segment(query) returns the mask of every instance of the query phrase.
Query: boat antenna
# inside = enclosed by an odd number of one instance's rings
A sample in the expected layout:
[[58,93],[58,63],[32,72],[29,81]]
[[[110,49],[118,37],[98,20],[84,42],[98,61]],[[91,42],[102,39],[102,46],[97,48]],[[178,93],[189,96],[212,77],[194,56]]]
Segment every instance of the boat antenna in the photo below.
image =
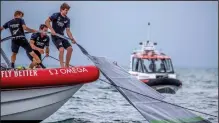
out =
[[147,37],[147,42],[151,41],[150,40],[150,22],[148,22],[148,26]]
[[144,48],[149,45],[150,45],[150,22],[148,22],[147,35],[147,39],[146,37],[147,41],[144,41],[143,44],[139,44],[142,45],[142,51],[144,51]]

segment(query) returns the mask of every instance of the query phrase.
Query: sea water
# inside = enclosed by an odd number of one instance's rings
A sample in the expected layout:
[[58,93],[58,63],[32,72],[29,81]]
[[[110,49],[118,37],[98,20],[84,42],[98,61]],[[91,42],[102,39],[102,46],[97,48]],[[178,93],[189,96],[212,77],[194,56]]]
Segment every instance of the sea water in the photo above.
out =
[[[146,121],[135,108],[133,108],[117,90],[112,86],[106,83],[99,81],[88,84],[86,84],[74,95],[56,112],[47,119],[42,122],[45,123],[50,123],[48,122],[57,123],[140,123]],[[181,80],[183,84],[182,89],[178,90],[176,94],[163,94],[168,102],[177,104],[184,107],[203,112],[218,116],[218,68],[214,69],[203,69],[199,68],[195,69],[182,68],[180,69],[176,69],[177,73],[177,77]],[[194,112],[194,113],[207,119],[213,123],[218,123],[218,118],[213,117],[198,113]]]

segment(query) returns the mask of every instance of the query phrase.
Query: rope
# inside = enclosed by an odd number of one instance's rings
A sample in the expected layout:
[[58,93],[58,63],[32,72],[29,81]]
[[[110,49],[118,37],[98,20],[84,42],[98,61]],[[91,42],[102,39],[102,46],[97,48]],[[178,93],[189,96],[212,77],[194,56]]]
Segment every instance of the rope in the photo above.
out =
[[161,100],[151,97],[150,96],[139,93],[126,88],[112,84],[102,79],[98,79],[101,81],[109,84],[119,88],[124,89],[126,90],[140,95],[151,98],[158,101],[172,105],[176,106],[177,107],[178,107],[192,111],[207,115],[215,117],[219,117],[214,115],[213,115],[203,112],[197,111],[193,109],[191,109],[184,107],[171,103]]
[[[127,90],[128,91],[138,94],[143,96],[148,97],[161,102],[176,106],[177,107],[178,107],[192,111],[207,115],[214,117],[218,117],[219,116],[212,115],[204,112],[193,110],[195,109],[191,109],[184,107],[171,103],[161,100],[151,97],[147,95],[142,94],[138,92],[132,90],[119,86],[115,85],[104,80],[99,78],[100,81],[104,82],[113,86],[116,87]],[[60,61],[56,58],[51,56],[48,57],[50,57],[58,61]],[[72,66],[71,64],[70,66]]]

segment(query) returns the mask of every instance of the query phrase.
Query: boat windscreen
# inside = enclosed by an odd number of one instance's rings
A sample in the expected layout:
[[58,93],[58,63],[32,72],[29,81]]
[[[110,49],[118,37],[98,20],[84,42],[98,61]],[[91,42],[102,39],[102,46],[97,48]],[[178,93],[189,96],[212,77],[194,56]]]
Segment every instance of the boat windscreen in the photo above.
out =
[[172,64],[171,59],[145,59],[137,58],[133,57],[132,62],[132,70],[137,72],[146,73],[174,73],[174,70]]

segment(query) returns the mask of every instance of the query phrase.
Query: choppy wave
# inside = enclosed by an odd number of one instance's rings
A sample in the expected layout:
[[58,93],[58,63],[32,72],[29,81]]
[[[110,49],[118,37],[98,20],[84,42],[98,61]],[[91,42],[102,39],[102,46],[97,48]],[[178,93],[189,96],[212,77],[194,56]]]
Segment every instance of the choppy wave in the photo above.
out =
[[[69,101],[50,117],[43,121],[45,123],[49,122],[54,123],[141,123],[146,121],[120,94],[114,87],[103,82],[97,81],[96,82],[89,84],[84,85]],[[169,102],[177,104],[184,107],[208,113],[214,115],[218,115],[218,69],[177,69],[177,77],[183,82],[183,86],[175,95],[165,94],[166,98],[164,99]],[[218,123],[218,119],[213,117],[197,113],[195,113],[209,120],[213,123]]]

